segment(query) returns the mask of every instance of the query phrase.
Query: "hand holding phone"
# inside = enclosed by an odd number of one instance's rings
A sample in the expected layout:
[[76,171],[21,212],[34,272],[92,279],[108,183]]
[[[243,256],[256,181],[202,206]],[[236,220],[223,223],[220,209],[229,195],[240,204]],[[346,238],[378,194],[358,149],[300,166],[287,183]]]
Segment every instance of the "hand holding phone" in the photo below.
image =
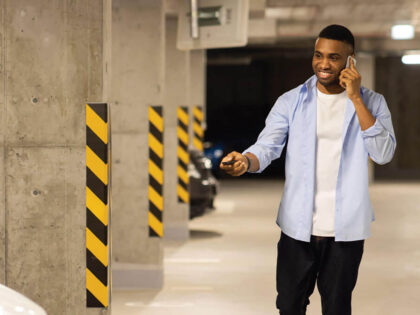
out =
[[230,160],[232,161],[222,162],[223,165],[232,165],[236,162],[238,161],[235,160]]
[[241,153],[234,151],[233,151],[223,158],[220,164],[220,168],[228,174],[234,176],[239,176],[243,174],[247,171],[247,159]]
[[357,60],[351,56],[349,55],[347,59],[346,68],[350,68],[350,60],[354,60],[353,61],[354,66],[356,66]]
[[341,71],[339,78],[340,86],[344,88],[347,92],[348,97],[352,100],[360,98],[361,77],[358,71],[355,66],[356,66],[356,59],[351,56],[348,56],[346,64],[346,68]]

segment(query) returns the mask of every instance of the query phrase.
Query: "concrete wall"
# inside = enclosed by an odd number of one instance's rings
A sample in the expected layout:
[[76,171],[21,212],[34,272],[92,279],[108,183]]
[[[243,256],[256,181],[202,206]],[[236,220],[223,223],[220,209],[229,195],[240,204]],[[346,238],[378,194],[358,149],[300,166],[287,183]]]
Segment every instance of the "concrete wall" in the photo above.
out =
[[420,125],[418,121],[420,114],[420,95],[418,85],[420,74],[420,67],[417,65],[404,65],[401,61],[401,57],[376,57],[376,87],[378,92],[383,94],[386,100],[391,113],[394,129],[396,135],[397,145],[393,160],[388,164],[376,167],[375,172],[378,178],[395,179],[409,179],[416,180],[420,179]]
[[60,0],[41,1],[3,0],[0,4],[0,111],[1,122],[0,137],[0,246],[0,282],[24,294],[45,308],[49,314],[101,314],[99,309],[86,309],[86,284],[85,276],[86,260],[85,237],[86,216],[85,185],[85,102],[103,102],[103,0],[66,1]]
[[163,3],[159,0],[114,0],[112,8],[112,89],[111,94],[113,119],[112,124],[113,150],[112,154],[113,168],[112,188],[113,192],[112,234],[113,250],[112,258],[116,262],[113,266],[113,279],[114,287],[158,287],[162,285],[162,267],[163,253],[160,239],[148,237],[148,105],[163,105],[164,99],[164,20]]
[[[189,205],[178,203],[177,192],[177,106],[190,106],[189,96],[190,64],[190,51],[181,51],[176,48],[177,28],[178,19],[174,17],[167,17],[165,25],[166,30],[165,55],[165,136],[165,155],[166,155],[164,167],[165,171],[165,188],[164,192],[165,204],[165,209],[163,217],[164,223],[164,239],[186,240],[189,236],[188,224],[189,220]],[[190,107],[190,114],[192,110]]]
[[[203,106],[203,123],[204,131],[206,128],[206,96],[206,50],[192,50],[190,55],[189,80],[189,90],[188,88],[189,99],[191,106]],[[192,128],[190,128],[190,138],[193,134]]]

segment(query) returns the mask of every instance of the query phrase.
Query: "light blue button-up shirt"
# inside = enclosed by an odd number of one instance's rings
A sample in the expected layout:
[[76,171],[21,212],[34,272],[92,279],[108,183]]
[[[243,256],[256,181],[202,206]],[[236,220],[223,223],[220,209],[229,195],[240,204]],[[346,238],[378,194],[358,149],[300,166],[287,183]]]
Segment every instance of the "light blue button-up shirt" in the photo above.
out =
[[[317,100],[317,76],[313,76],[303,84],[279,97],[270,112],[266,120],[266,125],[260,134],[256,143],[244,151],[252,153],[258,158],[260,166],[258,173],[263,171],[272,161],[280,156],[288,138],[285,169],[286,179],[283,194],[278,213],[277,222],[283,232],[294,239],[309,242],[312,231],[315,189]],[[375,162],[379,164],[388,163],[392,159],[396,146],[396,142],[389,109],[383,96],[362,86],[361,91],[363,101],[376,120],[374,125],[362,132],[353,103],[347,99],[342,135],[343,142],[336,188],[335,221],[335,241],[352,241],[366,239],[370,234],[370,226],[374,216],[368,190],[368,156]]]

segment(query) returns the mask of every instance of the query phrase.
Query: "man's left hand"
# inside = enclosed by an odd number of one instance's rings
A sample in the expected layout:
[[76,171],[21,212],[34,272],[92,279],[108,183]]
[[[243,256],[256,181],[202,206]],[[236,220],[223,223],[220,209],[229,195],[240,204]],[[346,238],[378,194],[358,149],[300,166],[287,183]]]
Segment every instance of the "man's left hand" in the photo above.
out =
[[361,98],[360,90],[361,84],[361,76],[354,65],[354,64],[353,60],[350,60],[350,67],[342,70],[339,77],[340,83],[341,86],[346,89],[347,94],[348,96],[352,101]]

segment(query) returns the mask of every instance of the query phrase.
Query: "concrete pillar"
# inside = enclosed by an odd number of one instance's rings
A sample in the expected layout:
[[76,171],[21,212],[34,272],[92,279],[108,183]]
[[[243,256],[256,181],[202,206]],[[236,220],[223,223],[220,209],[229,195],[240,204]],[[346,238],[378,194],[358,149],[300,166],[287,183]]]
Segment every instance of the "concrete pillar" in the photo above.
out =
[[[357,62],[356,66],[358,70],[362,77],[362,85],[370,89],[374,90],[375,86],[375,59],[373,55],[364,53],[361,53],[356,56]],[[373,182],[374,178],[374,162],[369,158],[368,172],[369,182]]]
[[85,186],[86,182],[85,157],[85,102],[104,102],[103,43],[103,16],[104,2],[100,0],[70,1],[58,0],[44,1],[2,0],[0,6],[0,188],[0,281],[27,296],[46,309],[49,314],[108,314],[106,310],[86,308],[86,252],[85,241],[86,215]]
[[165,200],[164,225],[164,238],[171,240],[186,240],[189,236],[188,221],[189,223],[189,204],[179,204],[177,194],[177,135],[177,110],[178,106],[189,106],[188,89],[190,75],[189,71],[190,55],[190,51],[181,51],[176,48],[178,18],[172,16],[166,18],[165,29],[166,27],[165,60],[165,105],[164,109],[165,113],[165,154],[166,156],[164,165],[165,171],[165,179],[164,196]]
[[164,77],[164,13],[162,0],[113,0],[112,9],[112,90],[111,94],[113,119],[112,123],[113,151],[112,155],[113,167],[112,189],[113,193],[112,234],[113,254],[113,288],[158,288],[162,286],[163,278],[162,262],[164,257],[160,238],[149,238],[148,233],[148,105],[163,105]]
[[[203,106],[203,112],[204,116],[203,120],[204,130],[206,129],[206,71],[207,62],[206,57],[206,50],[192,50],[190,54],[189,85],[188,93],[191,106],[200,105],[198,106]],[[191,138],[193,133],[191,128],[190,133]]]

